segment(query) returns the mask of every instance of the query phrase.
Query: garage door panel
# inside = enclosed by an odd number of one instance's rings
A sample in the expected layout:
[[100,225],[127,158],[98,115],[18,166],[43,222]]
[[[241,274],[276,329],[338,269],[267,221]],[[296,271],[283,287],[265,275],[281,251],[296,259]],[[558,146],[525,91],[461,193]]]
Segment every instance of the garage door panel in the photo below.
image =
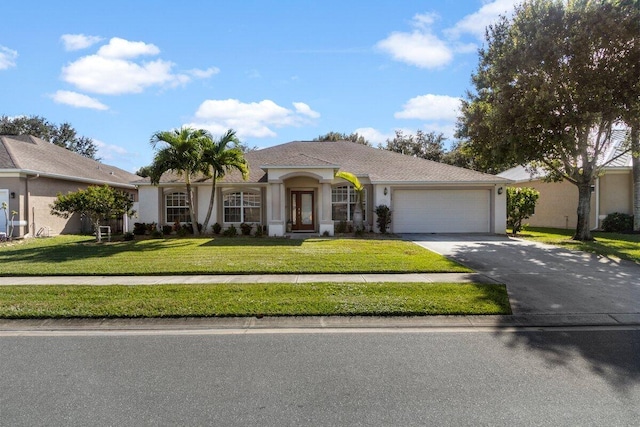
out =
[[488,190],[396,190],[393,195],[393,231],[397,233],[450,233],[489,232],[490,202],[490,194]]

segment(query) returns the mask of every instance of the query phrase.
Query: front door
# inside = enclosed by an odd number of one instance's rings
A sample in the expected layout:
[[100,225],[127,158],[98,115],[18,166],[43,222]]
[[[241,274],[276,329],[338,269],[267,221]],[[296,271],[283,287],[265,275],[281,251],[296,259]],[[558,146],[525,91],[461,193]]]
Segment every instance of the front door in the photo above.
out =
[[314,191],[291,191],[291,211],[292,231],[315,231],[314,216]]

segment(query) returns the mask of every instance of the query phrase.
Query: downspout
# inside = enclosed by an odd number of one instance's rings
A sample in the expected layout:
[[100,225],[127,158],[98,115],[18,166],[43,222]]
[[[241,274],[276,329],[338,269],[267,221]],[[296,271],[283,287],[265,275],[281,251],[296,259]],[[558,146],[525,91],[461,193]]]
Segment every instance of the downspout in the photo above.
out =
[[597,177],[595,183],[595,226],[596,227],[591,230],[595,230],[599,228],[600,208],[600,179],[601,178]]
[[26,217],[27,223],[27,235],[31,226],[32,232],[32,236],[36,237],[35,212],[35,208],[36,207],[32,208],[31,218],[29,218],[29,205],[30,195],[29,182],[40,178],[40,174],[38,173],[31,177],[27,177],[26,184],[25,210],[27,218]]

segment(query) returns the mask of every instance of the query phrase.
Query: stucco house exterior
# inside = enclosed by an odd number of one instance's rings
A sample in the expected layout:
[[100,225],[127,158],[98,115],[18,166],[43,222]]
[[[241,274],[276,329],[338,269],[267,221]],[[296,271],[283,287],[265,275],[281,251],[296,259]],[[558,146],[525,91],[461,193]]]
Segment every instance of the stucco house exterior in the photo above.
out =
[[[115,167],[104,164],[32,136],[0,136],[0,203],[7,202],[9,217],[12,210],[17,212],[14,221],[13,237],[36,236],[39,232],[54,235],[64,233],[78,233],[84,231],[90,231],[77,214],[66,219],[50,214],[50,205],[55,199],[58,193],[64,194],[86,188],[91,185],[108,185],[128,192],[135,202],[137,198],[137,188],[132,182],[141,177]],[[7,233],[4,212],[0,211],[0,233]]]
[[[612,143],[610,148],[603,158],[603,163],[608,165],[604,167],[603,174],[596,179],[592,186],[591,209],[590,225],[592,229],[600,228],[603,220],[609,214],[617,212],[633,215],[633,194],[632,155],[624,149],[626,130],[617,130],[612,133]],[[533,175],[522,166],[518,166],[502,173],[497,176],[513,180],[511,186],[522,187],[533,187],[541,193],[533,216],[528,219],[527,222],[530,226],[574,229],[577,223],[578,190],[576,186],[566,181],[558,182],[545,182],[541,174]]]
[[[367,228],[376,232],[375,207],[384,204],[392,209],[391,233],[493,233],[504,234],[506,230],[506,196],[503,188],[511,181],[503,178],[345,141],[335,142],[311,142],[295,141],[264,149],[247,152],[245,156],[250,168],[250,176],[245,182],[236,170],[218,181],[210,226],[217,222],[224,228],[245,223],[267,226],[269,236],[283,236],[290,232],[303,232],[333,235],[339,222],[351,223],[355,204],[353,188],[345,181],[334,176],[338,170],[354,173],[365,186],[364,207],[364,220]],[[157,186],[151,184],[148,179],[137,181],[139,200],[137,221],[165,225],[189,221],[189,211],[183,178],[166,173]],[[206,215],[211,191],[211,180],[202,178],[193,180],[196,215],[200,223]]]

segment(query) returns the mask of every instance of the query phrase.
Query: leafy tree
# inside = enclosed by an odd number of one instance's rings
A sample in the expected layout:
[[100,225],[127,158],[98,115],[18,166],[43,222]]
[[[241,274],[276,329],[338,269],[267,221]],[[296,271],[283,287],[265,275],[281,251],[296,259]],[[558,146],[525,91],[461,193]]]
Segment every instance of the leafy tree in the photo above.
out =
[[[458,135],[464,137],[473,156],[501,166],[518,164],[538,166],[547,172],[549,179],[569,181],[578,187],[578,219],[574,240],[592,240],[589,224],[591,185],[605,166],[601,160],[609,147],[612,127],[622,118],[627,106],[638,100],[637,63],[632,61],[638,58],[640,22],[629,10],[631,2],[622,2],[578,0],[568,2],[553,0],[530,0],[516,7],[515,15],[510,19],[503,17],[487,30],[487,47],[479,51],[480,60],[478,70],[472,77],[476,93],[469,93],[462,106],[462,114],[458,126]],[[630,68],[635,69],[635,82],[631,72],[621,72]]]
[[[202,162],[204,167],[208,168],[208,174],[212,179],[212,186],[210,199],[207,213],[203,225],[203,230],[207,230],[208,225],[214,205],[215,193],[217,180],[224,177],[226,173],[234,169],[241,172],[243,179],[247,179],[249,172],[248,164],[244,157],[242,149],[238,148],[240,143],[236,136],[235,131],[229,129],[222,137],[215,141],[212,139],[204,140],[204,145],[202,155]],[[231,148],[228,147],[232,142],[235,146]]]
[[349,134],[330,131],[325,134],[313,139],[313,141],[329,141],[333,142],[342,141],[348,141],[368,146],[372,146],[372,144],[361,135],[357,133],[353,133]]
[[406,136],[402,130],[396,130],[394,139],[387,139],[386,146],[380,146],[380,148],[399,153],[411,156],[441,162],[445,154],[444,147],[444,142],[446,139],[442,133],[437,134],[433,132],[426,133],[420,130],[417,131],[415,136],[410,134]]
[[364,186],[360,182],[356,175],[349,172],[344,171],[340,171],[335,174],[335,177],[343,179],[348,182],[353,186],[356,193],[356,201],[353,218],[353,223],[356,234],[364,230],[363,213]]
[[512,232],[515,236],[522,229],[524,220],[528,218],[535,213],[535,207],[539,196],[539,192],[533,188],[525,187],[519,188],[507,187],[507,225],[512,228]]
[[0,117],[0,134],[7,135],[31,135],[42,139],[94,160],[101,160],[96,157],[97,153],[97,146],[91,138],[77,135],[76,131],[70,124],[65,122],[60,125],[53,124],[44,118],[36,115],[32,116],[20,116],[11,118],[5,115]]
[[199,235],[199,231],[192,187],[192,179],[197,173],[208,174],[208,168],[202,161],[204,148],[211,138],[208,132],[202,129],[198,130],[190,127],[184,127],[170,131],[159,131],[153,134],[150,140],[151,144],[156,151],[152,164],[146,169],[153,185],[158,185],[163,174],[170,171],[184,177],[191,221],[195,235]]
[[113,219],[120,217],[126,214],[130,216],[135,212],[132,211],[133,203],[126,192],[105,185],[103,186],[90,186],[85,190],[81,189],[75,192],[71,192],[66,195],[58,194],[56,200],[50,206],[51,210],[51,214],[65,218],[75,213],[85,216],[89,218],[96,232],[97,241],[100,241],[99,227],[102,220]]
[[386,234],[388,228],[391,223],[392,217],[391,219],[392,213],[390,209],[387,205],[379,205],[375,207],[375,211],[377,218],[377,224],[381,234]]

